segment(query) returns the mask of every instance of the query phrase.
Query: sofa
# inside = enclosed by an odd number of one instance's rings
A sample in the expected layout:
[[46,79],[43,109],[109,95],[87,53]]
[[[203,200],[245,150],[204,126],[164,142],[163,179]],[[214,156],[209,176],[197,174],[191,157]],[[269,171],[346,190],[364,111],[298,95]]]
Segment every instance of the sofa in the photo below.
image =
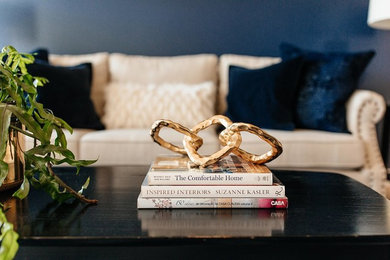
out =
[[[225,114],[228,105],[226,98],[228,94],[229,69],[230,65],[241,66],[249,69],[264,68],[281,62],[280,57],[260,57],[230,54],[217,55],[211,54],[201,54],[166,57],[155,57],[102,52],[77,55],[67,55],[49,54],[49,63],[56,66],[72,66],[87,62],[92,64],[92,79],[90,97],[96,113],[104,125],[104,129],[74,128],[73,135],[67,132],[68,146],[78,159],[98,159],[94,165],[148,165],[159,154],[172,153],[153,142],[149,132],[153,121],[162,117],[175,121],[189,128],[199,122],[215,114]],[[289,131],[277,129],[264,129],[270,134],[278,139],[283,145],[283,154],[267,165],[272,169],[304,169],[312,171],[324,171],[345,174],[365,184],[380,193],[385,195],[386,171],[379,149],[376,130],[376,125],[383,117],[385,110],[385,102],[383,97],[377,93],[367,90],[355,90],[346,103],[346,116],[348,132],[344,133],[298,128]],[[219,150],[220,145],[216,131],[212,128],[199,133],[205,142],[200,149],[200,154],[209,154]],[[242,149],[259,154],[269,150],[269,146],[256,136],[243,132]],[[162,129],[161,136],[176,145],[181,145],[184,136],[170,129]],[[29,138],[27,145],[32,147],[33,141]]]

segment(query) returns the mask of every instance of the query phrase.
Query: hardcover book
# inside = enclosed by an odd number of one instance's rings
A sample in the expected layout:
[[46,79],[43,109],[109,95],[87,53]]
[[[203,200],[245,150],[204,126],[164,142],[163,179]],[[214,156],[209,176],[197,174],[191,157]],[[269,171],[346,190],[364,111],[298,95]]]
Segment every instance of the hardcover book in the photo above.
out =
[[288,208],[288,197],[270,198],[257,197],[251,198],[144,198],[139,195],[137,202],[137,206],[139,209],[156,208]]
[[148,173],[141,186],[141,197],[146,198],[213,198],[217,197],[222,198],[230,197],[239,198],[278,198],[285,197],[285,187],[274,175],[273,177],[274,181],[272,185],[229,185],[216,185],[212,186],[200,185],[176,186],[175,185],[155,186],[148,185]]
[[172,155],[166,156],[159,156],[152,164],[148,173],[148,181],[149,185],[272,185],[273,181],[272,177],[272,173],[269,168],[263,165],[258,165],[248,162],[233,154],[232,154],[211,165],[204,168],[196,168],[192,167],[191,162],[188,157],[184,157]]

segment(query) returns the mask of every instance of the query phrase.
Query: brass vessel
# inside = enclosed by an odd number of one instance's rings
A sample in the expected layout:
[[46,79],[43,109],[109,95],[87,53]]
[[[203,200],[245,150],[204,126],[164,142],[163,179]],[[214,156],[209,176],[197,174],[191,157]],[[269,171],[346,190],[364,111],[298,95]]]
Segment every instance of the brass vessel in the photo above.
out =
[[[4,160],[8,165],[8,174],[3,183],[0,187],[0,191],[2,191],[14,188],[21,184],[23,182],[24,166],[24,156],[23,151],[25,147],[25,143],[24,136],[16,130],[10,129],[10,132],[9,136],[10,140],[7,145],[6,152]],[[21,127],[17,122],[11,122],[11,124],[15,124]]]

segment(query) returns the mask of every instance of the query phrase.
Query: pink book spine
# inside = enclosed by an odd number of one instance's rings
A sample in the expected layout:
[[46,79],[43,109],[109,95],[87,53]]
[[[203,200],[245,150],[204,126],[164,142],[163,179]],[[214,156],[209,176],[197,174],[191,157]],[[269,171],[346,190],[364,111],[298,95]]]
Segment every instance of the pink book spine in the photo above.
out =
[[140,196],[138,197],[137,206],[139,208],[288,208],[288,197],[268,198],[202,198],[144,198]]

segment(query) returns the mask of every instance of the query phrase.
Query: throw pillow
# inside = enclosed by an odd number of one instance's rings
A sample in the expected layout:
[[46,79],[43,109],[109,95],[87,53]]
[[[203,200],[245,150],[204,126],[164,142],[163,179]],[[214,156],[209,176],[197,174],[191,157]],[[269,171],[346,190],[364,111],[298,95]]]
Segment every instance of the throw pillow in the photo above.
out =
[[179,123],[187,127],[191,127],[197,123],[214,115],[214,109],[216,86],[211,82],[207,82],[193,85],[168,83],[159,85],[155,84],[142,84],[118,82],[111,82],[107,88],[105,114],[102,119],[107,128],[150,128],[154,121],[160,119],[169,119]]
[[255,56],[232,54],[224,54],[220,56],[218,68],[219,70],[220,81],[219,83],[217,103],[217,113],[222,114],[226,113],[227,105],[226,98],[228,94],[228,90],[229,88],[228,84],[229,76],[229,69],[230,65],[238,66],[243,67],[249,69],[258,69],[273,65],[280,62],[282,58],[276,57]]
[[[43,49],[39,48],[32,51],[29,53],[32,54],[34,56],[35,60],[40,60],[46,62],[48,62],[48,51],[47,49]],[[2,60],[4,62],[6,61],[7,55],[5,55]],[[27,67],[28,69],[28,64]]]
[[90,96],[91,78],[91,64],[87,63],[72,67],[65,67],[53,66],[38,60],[34,64],[30,64],[28,70],[33,75],[47,78],[50,81],[42,87],[38,87],[38,94],[37,101],[43,103],[45,107],[53,111],[55,115],[63,119],[74,128],[86,128],[99,130],[104,128],[94,109]]
[[30,52],[30,53],[34,55],[35,60],[40,60],[46,62],[48,62],[48,51],[47,49],[39,48],[37,49],[36,49]]
[[82,63],[92,63],[92,73],[91,94],[91,98],[95,108],[96,113],[101,117],[103,114],[103,110],[105,103],[105,98],[104,91],[107,84],[109,80],[109,65],[108,67],[109,54],[106,52],[100,52],[96,53],[86,54],[72,55],[68,55],[50,54],[49,59],[50,63],[56,66],[75,66]]
[[375,55],[374,51],[360,52],[355,53],[337,52],[322,53],[313,51],[303,50],[290,44],[282,43],[280,48],[282,59],[289,59],[298,55],[304,57],[304,63],[301,77],[299,81],[298,91],[296,105],[295,121],[297,127],[337,132],[348,132],[346,122],[346,111],[345,106],[346,102],[357,87],[358,80],[371,59]]
[[130,82],[144,84],[180,83],[189,84],[197,84],[209,81],[216,83],[218,78],[217,68],[218,58],[215,54],[198,54],[190,55],[168,56],[150,56],[130,55],[119,53],[110,54],[109,63],[110,81],[125,82],[123,83]]
[[229,73],[229,92],[227,98],[228,107],[227,111],[227,115],[234,122],[244,122],[253,124],[262,128],[266,128],[286,130],[292,130],[295,128],[293,120],[293,111],[296,88],[300,73],[302,62],[302,58],[294,58],[296,59],[287,60],[277,64],[260,69],[247,69],[235,66],[230,66]]

